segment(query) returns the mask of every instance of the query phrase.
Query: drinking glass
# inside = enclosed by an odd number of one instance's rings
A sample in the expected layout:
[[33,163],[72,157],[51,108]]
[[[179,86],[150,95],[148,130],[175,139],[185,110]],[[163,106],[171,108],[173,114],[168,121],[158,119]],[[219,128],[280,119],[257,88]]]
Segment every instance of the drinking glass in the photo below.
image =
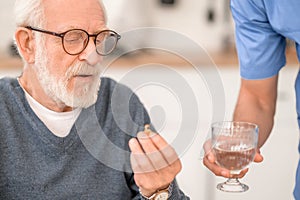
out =
[[[212,150],[218,165],[229,170],[231,175],[235,176],[239,174],[243,169],[247,168],[249,164],[253,161],[256,151],[258,136],[258,126],[255,124],[246,122],[228,121],[224,121],[220,122],[212,123],[212,140],[211,138],[212,146]],[[250,188],[245,184],[241,183],[237,178],[229,178],[226,182],[218,184],[217,187],[219,190],[229,192],[243,192],[248,190]]]

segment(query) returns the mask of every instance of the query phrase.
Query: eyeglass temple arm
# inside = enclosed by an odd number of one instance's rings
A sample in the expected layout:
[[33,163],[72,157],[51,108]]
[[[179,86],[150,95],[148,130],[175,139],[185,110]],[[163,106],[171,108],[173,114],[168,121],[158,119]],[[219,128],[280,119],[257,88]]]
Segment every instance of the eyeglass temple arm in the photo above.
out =
[[54,32],[49,31],[36,28],[34,28],[30,26],[26,26],[25,28],[36,31],[51,35],[59,37],[63,37],[63,34],[59,34]]

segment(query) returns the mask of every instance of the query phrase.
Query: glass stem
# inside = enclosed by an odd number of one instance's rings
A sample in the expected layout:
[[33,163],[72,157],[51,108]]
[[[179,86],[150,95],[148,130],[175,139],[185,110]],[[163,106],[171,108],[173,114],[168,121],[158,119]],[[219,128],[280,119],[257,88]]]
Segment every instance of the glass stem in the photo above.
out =
[[239,182],[238,178],[228,178],[228,181],[227,179],[226,184],[231,185],[239,185],[240,184],[240,180]]

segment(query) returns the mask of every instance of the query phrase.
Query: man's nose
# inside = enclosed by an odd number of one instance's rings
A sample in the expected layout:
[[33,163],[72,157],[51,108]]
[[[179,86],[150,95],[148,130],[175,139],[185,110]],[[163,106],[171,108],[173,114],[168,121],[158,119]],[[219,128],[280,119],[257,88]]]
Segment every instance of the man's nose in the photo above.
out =
[[95,38],[90,38],[90,39],[86,47],[82,53],[78,55],[80,60],[85,60],[88,64],[93,65],[94,65],[102,61],[103,59],[103,57],[96,52],[96,47],[93,39]]

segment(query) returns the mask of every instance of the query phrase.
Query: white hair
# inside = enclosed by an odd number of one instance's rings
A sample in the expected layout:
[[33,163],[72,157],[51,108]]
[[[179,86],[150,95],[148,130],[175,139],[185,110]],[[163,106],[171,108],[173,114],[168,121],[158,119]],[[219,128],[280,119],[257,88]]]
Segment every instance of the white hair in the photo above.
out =
[[[45,25],[45,19],[46,21],[44,14],[43,0],[15,0],[15,4],[14,9],[15,20],[17,27],[33,26],[41,28]],[[103,4],[102,0],[98,0],[102,8],[104,17],[105,18],[105,22],[107,21],[107,17],[105,7]]]
[[17,27],[34,26],[38,27],[42,27],[44,25],[45,21],[44,15],[43,0],[16,0],[14,10],[15,20]]
[[[15,22],[17,27],[24,27],[29,26],[38,27],[42,27],[45,25],[45,21],[43,4],[43,0],[15,0],[14,10]],[[18,46],[15,41],[16,46],[20,56],[22,57],[24,64],[24,68],[26,68],[28,64],[27,63],[23,57],[23,56]],[[36,35],[36,40],[39,40],[40,42],[44,43],[44,36],[40,34]]]

